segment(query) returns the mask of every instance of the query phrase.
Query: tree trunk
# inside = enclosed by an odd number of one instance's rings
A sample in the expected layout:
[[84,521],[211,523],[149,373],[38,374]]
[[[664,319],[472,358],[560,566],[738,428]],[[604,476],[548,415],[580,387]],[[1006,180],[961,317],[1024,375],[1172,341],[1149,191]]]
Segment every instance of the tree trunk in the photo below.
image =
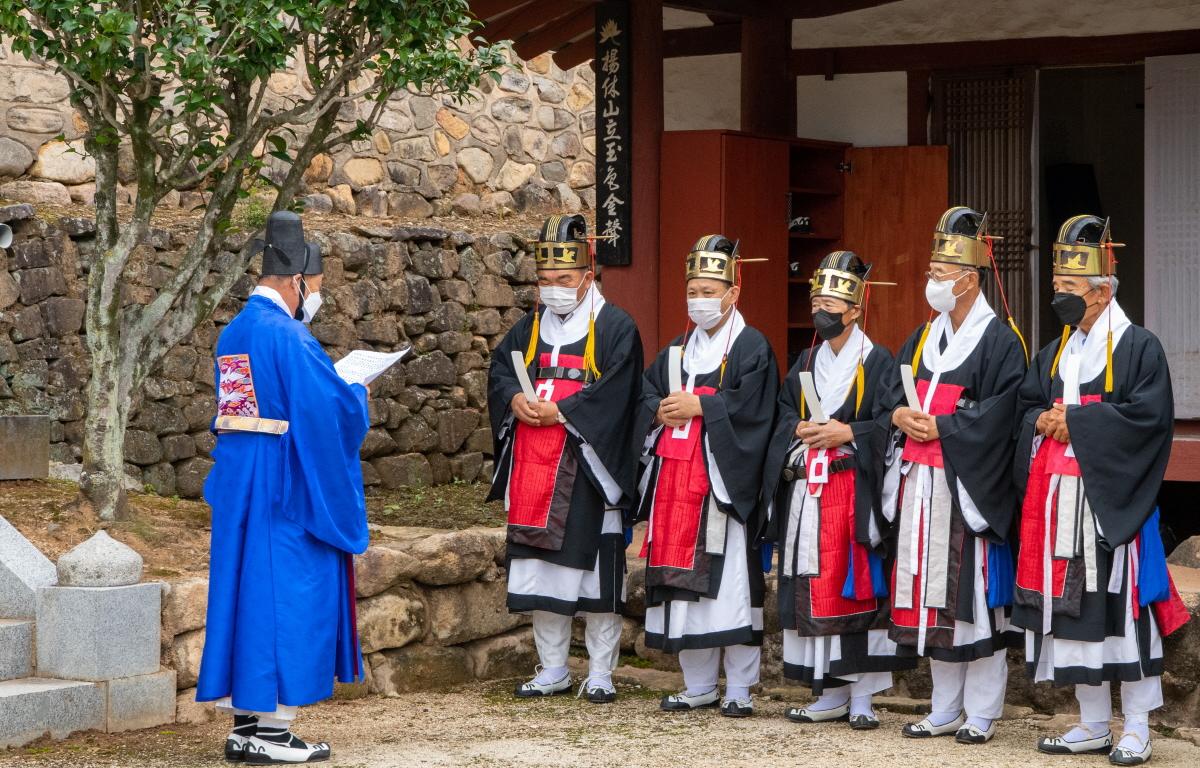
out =
[[[81,490],[86,502],[102,520],[112,520],[124,517],[126,509],[124,458],[124,440],[129,417],[130,390],[127,377],[123,377],[118,362],[119,350],[93,341],[90,345],[93,360],[90,380],[87,389],[88,407],[85,422]],[[103,358],[107,361],[97,366],[97,357]]]
[[[90,357],[90,378],[88,383],[81,488],[83,500],[101,519],[112,520],[124,515],[126,508],[124,485],[124,443],[137,358],[124,347],[124,316],[121,299],[122,275],[131,253],[146,230],[154,205],[151,195],[139,195],[132,219],[123,227],[118,227],[115,197],[117,178],[117,148],[115,143],[95,145],[97,201],[96,211],[97,249],[89,268],[85,331]],[[153,189],[152,184],[146,184],[143,189]]]

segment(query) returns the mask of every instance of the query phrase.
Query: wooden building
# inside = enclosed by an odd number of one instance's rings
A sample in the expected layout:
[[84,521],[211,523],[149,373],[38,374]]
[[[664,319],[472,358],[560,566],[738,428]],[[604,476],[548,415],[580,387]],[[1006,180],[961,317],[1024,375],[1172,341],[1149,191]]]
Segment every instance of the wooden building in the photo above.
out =
[[[1110,214],[1121,250],[1120,298],[1130,317],[1159,334],[1168,352],[1176,391],[1176,435],[1163,508],[1182,509],[1200,475],[1200,4],[1157,0],[1010,0],[988,3],[911,0],[471,0],[488,40],[511,38],[522,57],[550,51],[565,68],[593,59],[608,14],[623,13],[630,69],[622,103],[628,123],[628,264],[602,268],[605,294],[636,316],[649,352],[684,328],[682,262],[697,237],[717,231],[740,240],[742,254],[770,260],[745,267],[744,312],[771,340],[782,363],[811,341],[806,282],[817,259],[837,247],[853,250],[875,265],[873,275],[902,285],[877,289],[869,317],[871,336],[895,348],[928,313],[922,290],[933,225],[948,204],[965,204],[988,212],[992,232],[1003,237],[995,252],[1012,313],[1035,347],[1058,334],[1049,310],[1048,248],[1060,221],[1076,213]],[[597,135],[598,183],[603,173],[603,148]],[[803,216],[809,224],[789,231],[789,220]]]

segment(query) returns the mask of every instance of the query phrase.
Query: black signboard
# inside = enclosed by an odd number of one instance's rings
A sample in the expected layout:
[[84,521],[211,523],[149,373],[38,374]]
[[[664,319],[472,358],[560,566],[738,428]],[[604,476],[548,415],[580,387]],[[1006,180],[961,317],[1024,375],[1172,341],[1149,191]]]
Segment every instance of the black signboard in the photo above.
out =
[[597,5],[595,15],[596,117],[595,121],[597,169],[596,180],[597,212],[597,262],[602,265],[629,265],[631,261],[631,111],[629,10],[626,0],[607,0]]

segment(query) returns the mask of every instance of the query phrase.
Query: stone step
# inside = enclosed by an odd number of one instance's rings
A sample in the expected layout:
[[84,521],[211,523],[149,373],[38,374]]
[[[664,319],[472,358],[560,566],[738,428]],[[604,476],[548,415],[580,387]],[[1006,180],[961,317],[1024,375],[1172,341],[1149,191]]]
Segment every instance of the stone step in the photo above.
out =
[[53,738],[60,739],[78,731],[105,728],[105,703],[103,689],[94,683],[28,677],[0,682],[0,750],[24,745],[49,733]]
[[32,672],[33,632],[34,622],[25,620],[14,620],[0,619],[0,681],[28,677]]

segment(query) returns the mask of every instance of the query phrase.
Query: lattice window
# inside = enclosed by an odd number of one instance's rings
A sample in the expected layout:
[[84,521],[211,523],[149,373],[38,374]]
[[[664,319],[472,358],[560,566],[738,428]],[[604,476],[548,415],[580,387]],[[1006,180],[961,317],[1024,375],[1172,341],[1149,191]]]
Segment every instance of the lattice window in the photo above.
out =
[[[989,232],[1005,239],[997,242],[994,253],[1014,317],[1028,336],[1032,318],[1031,244],[1032,230],[1031,203],[1032,73],[1025,71],[939,75],[934,78],[934,103],[933,140],[949,146],[949,202],[988,212]],[[994,280],[987,286],[987,297],[999,314],[1003,312]]]

